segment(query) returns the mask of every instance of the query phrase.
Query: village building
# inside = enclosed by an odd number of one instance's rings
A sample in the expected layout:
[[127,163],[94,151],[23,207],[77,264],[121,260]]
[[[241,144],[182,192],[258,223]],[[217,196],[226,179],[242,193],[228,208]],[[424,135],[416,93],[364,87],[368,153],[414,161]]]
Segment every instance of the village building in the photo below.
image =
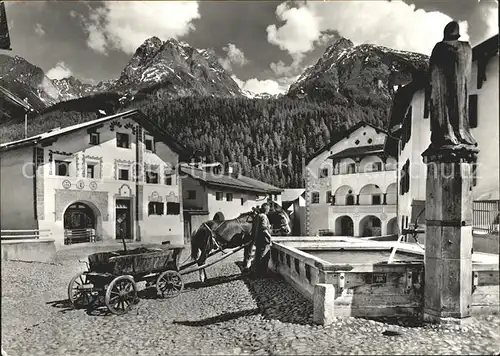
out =
[[[471,73],[468,86],[468,112],[471,131],[478,144],[479,154],[473,169],[473,184],[472,191],[474,202],[474,227],[489,229],[498,217],[499,181],[500,162],[499,147],[499,62],[498,46],[499,40],[498,34],[473,48]],[[421,155],[429,146],[431,136],[429,109],[425,99],[428,78],[421,77],[398,89],[393,106],[389,126],[390,136],[387,136],[384,149],[386,155],[397,159],[399,163],[398,180],[398,222],[400,227],[407,228],[415,223],[417,219],[420,226],[425,225],[425,209],[427,167]]]
[[208,164],[204,163],[196,163],[192,164],[181,164],[181,170],[183,183],[182,190],[185,228],[184,229],[186,241],[190,239],[191,233],[197,229],[203,222],[210,220],[217,220],[221,221],[238,217],[242,213],[248,212],[266,202],[271,201],[281,206],[281,196],[283,189],[240,174],[236,168],[230,165],[223,166],[219,163]]
[[301,188],[297,188],[295,189],[284,189],[282,196],[282,208],[286,210],[290,217],[291,225],[291,236],[305,236],[305,228],[306,224],[305,211],[306,208],[305,189]]
[[182,244],[183,238],[182,184],[178,174],[178,169],[184,150],[173,138],[160,130],[138,110],[132,110],[63,128],[57,128],[45,133],[28,138],[0,145],[0,230],[36,229],[50,230],[57,245],[86,241],[122,239],[159,243],[163,241]]
[[343,135],[318,151],[306,163],[305,175],[306,187],[306,232],[308,236],[312,235],[363,236],[377,236],[397,233],[396,209],[397,203],[397,163],[395,158],[387,158],[383,150],[387,133],[382,129],[365,122],[360,122],[351,128]]

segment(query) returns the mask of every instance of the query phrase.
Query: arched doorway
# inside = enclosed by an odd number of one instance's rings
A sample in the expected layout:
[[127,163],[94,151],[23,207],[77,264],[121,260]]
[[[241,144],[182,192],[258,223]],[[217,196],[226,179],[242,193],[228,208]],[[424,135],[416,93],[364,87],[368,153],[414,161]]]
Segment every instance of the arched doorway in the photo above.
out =
[[363,218],[360,222],[360,233],[362,237],[379,236],[381,236],[381,221],[378,217],[370,215],[368,215]]
[[225,220],[225,218],[222,212],[217,212],[214,216],[213,220],[216,221],[221,222]]
[[398,235],[399,233],[399,229],[397,223],[397,217],[393,217],[395,218],[390,219],[387,224],[387,234],[390,235]]
[[64,239],[65,244],[69,244],[83,242],[90,242],[95,240],[95,234],[97,222],[97,218],[96,215],[91,207],[85,203],[81,202],[76,202],[69,206],[64,213],[63,221],[64,225],[64,232],[65,236]]
[[354,227],[353,220],[348,216],[342,216],[338,218],[337,218],[335,222],[335,235],[340,236],[354,236]]

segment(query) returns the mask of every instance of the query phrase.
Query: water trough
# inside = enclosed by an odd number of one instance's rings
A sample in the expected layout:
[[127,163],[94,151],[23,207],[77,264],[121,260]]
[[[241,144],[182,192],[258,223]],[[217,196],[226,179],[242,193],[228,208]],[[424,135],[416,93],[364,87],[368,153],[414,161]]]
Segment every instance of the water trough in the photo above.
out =
[[[307,298],[314,302],[314,321],[320,324],[329,324],[337,317],[353,316],[359,317],[406,316],[422,317],[424,303],[424,251],[419,245],[408,243],[399,243],[392,263],[387,263],[392,250],[397,244],[393,241],[373,241],[347,237],[281,237],[273,239],[269,268],[282,276]],[[473,287],[472,314],[499,313],[499,273],[498,254],[473,253]]]

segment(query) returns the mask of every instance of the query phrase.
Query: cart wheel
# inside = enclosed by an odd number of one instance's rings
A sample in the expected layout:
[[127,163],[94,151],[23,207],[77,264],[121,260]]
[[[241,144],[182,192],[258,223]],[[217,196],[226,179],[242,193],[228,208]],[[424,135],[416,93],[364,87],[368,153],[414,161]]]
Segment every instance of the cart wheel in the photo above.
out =
[[184,283],[181,276],[177,271],[173,270],[168,270],[161,273],[158,278],[156,282],[156,288],[159,296],[163,298],[170,298],[178,296],[184,288]]
[[137,288],[136,284],[134,280],[131,276],[119,276],[114,279],[109,285],[106,291],[105,299],[105,303],[108,308],[113,314],[120,315],[127,313],[130,309],[132,305],[136,303],[138,299],[137,294]]
[[79,273],[70,280],[68,287],[68,298],[74,307],[81,306],[86,306],[91,302],[92,298],[92,291],[90,290],[93,286],[88,280],[86,275],[83,273]]

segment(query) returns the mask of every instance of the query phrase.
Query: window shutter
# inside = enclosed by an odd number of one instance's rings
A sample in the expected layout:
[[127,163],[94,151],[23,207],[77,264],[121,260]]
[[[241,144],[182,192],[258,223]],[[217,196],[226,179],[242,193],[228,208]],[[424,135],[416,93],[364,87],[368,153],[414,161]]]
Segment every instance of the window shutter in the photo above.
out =
[[473,95],[469,95],[469,124],[470,128],[476,128],[478,125],[478,96],[479,95],[475,94]]

